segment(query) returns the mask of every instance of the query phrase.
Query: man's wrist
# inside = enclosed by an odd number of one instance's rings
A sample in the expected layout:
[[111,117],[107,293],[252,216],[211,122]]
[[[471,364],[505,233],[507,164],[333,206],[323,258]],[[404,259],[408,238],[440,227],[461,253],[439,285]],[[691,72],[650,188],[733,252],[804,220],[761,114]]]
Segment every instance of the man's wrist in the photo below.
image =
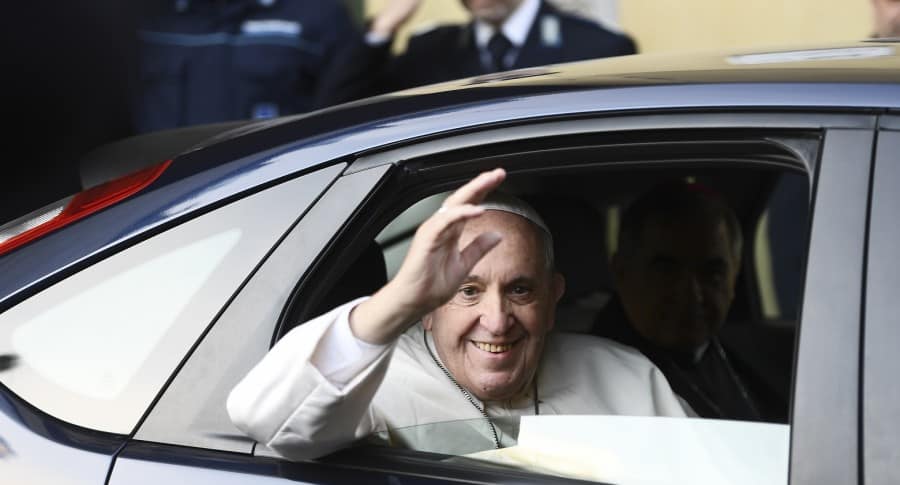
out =
[[388,344],[397,338],[412,324],[421,317],[421,312],[415,305],[404,301],[407,295],[402,294],[390,281],[371,297],[354,308],[349,315],[350,327],[355,337],[369,344],[380,345]]

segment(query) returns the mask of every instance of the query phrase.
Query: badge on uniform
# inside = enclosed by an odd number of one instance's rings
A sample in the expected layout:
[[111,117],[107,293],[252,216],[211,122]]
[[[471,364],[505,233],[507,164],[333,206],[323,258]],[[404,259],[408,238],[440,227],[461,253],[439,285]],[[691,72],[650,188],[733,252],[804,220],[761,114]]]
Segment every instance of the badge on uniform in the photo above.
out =
[[280,19],[267,19],[265,20],[248,20],[243,22],[241,26],[241,32],[250,35],[272,35],[272,34],[298,37],[302,31],[302,26],[299,22]]
[[251,111],[251,117],[254,119],[267,119],[279,116],[279,109],[277,103],[265,102],[253,104]]
[[542,45],[549,47],[560,47],[562,44],[560,21],[558,17],[554,15],[545,15],[541,17],[540,29],[541,27],[541,37]]

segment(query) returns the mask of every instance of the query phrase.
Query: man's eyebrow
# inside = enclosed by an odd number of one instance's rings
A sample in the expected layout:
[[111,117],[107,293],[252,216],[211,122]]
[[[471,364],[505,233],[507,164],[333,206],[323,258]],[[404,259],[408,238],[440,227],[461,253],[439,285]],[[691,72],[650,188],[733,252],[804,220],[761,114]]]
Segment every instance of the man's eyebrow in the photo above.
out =
[[508,284],[512,285],[517,284],[521,284],[525,283],[529,284],[533,284],[539,279],[531,276],[523,275],[519,275],[511,280]]
[[471,283],[482,283],[483,279],[480,277],[476,275],[469,275],[463,280],[462,284]]

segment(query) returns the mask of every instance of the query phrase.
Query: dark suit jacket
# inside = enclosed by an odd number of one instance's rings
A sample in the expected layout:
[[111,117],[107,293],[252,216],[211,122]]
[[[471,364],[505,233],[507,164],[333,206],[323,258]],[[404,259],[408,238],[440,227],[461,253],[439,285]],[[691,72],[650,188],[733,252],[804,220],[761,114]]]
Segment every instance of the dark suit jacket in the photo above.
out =
[[[707,348],[700,360],[695,362],[689,357],[657,347],[638,334],[629,323],[619,300],[615,297],[596,319],[592,333],[636,348],[649,358],[665,375],[674,391],[689,403],[700,416],[710,418],[787,422],[790,379],[768,373],[755,363],[761,359],[770,361],[777,370],[776,374],[790,375],[791,355],[773,359],[767,351],[777,347],[792,347],[789,335],[774,336],[761,331],[736,333],[731,335],[741,335],[741,342],[733,342],[721,335],[711,339]],[[752,349],[742,353],[741,349]]]
[[[475,42],[473,23],[462,25],[450,25],[442,26],[410,38],[406,52],[399,56],[391,57],[388,45],[378,47],[368,46],[343,52],[343,58],[329,74],[332,91],[327,98],[319,99],[323,106],[402,89],[475,76],[488,73],[482,65],[478,48]],[[635,42],[626,35],[612,32],[591,21],[562,12],[546,2],[543,2],[511,69],[516,69],[558,63],[632,54],[636,53]],[[556,18],[559,29],[558,43],[547,43],[542,32],[542,26],[545,21],[553,22],[552,18]]]

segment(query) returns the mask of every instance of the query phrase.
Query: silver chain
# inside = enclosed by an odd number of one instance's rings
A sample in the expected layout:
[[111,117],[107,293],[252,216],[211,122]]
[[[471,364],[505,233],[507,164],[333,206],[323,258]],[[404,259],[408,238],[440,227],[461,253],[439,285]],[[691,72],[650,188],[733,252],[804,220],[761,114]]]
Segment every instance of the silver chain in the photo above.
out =
[[439,361],[429,346],[427,339],[427,332],[423,332],[424,344],[435,364],[442,370],[445,375],[461,392],[466,398],[479,412],[485,419],[491,430],[493,437],[494,444],[496,449],[500,449],[501,447],[496,428],[483,408],[477,404],[474,398],[466,389],[462,387],[443,365]]

